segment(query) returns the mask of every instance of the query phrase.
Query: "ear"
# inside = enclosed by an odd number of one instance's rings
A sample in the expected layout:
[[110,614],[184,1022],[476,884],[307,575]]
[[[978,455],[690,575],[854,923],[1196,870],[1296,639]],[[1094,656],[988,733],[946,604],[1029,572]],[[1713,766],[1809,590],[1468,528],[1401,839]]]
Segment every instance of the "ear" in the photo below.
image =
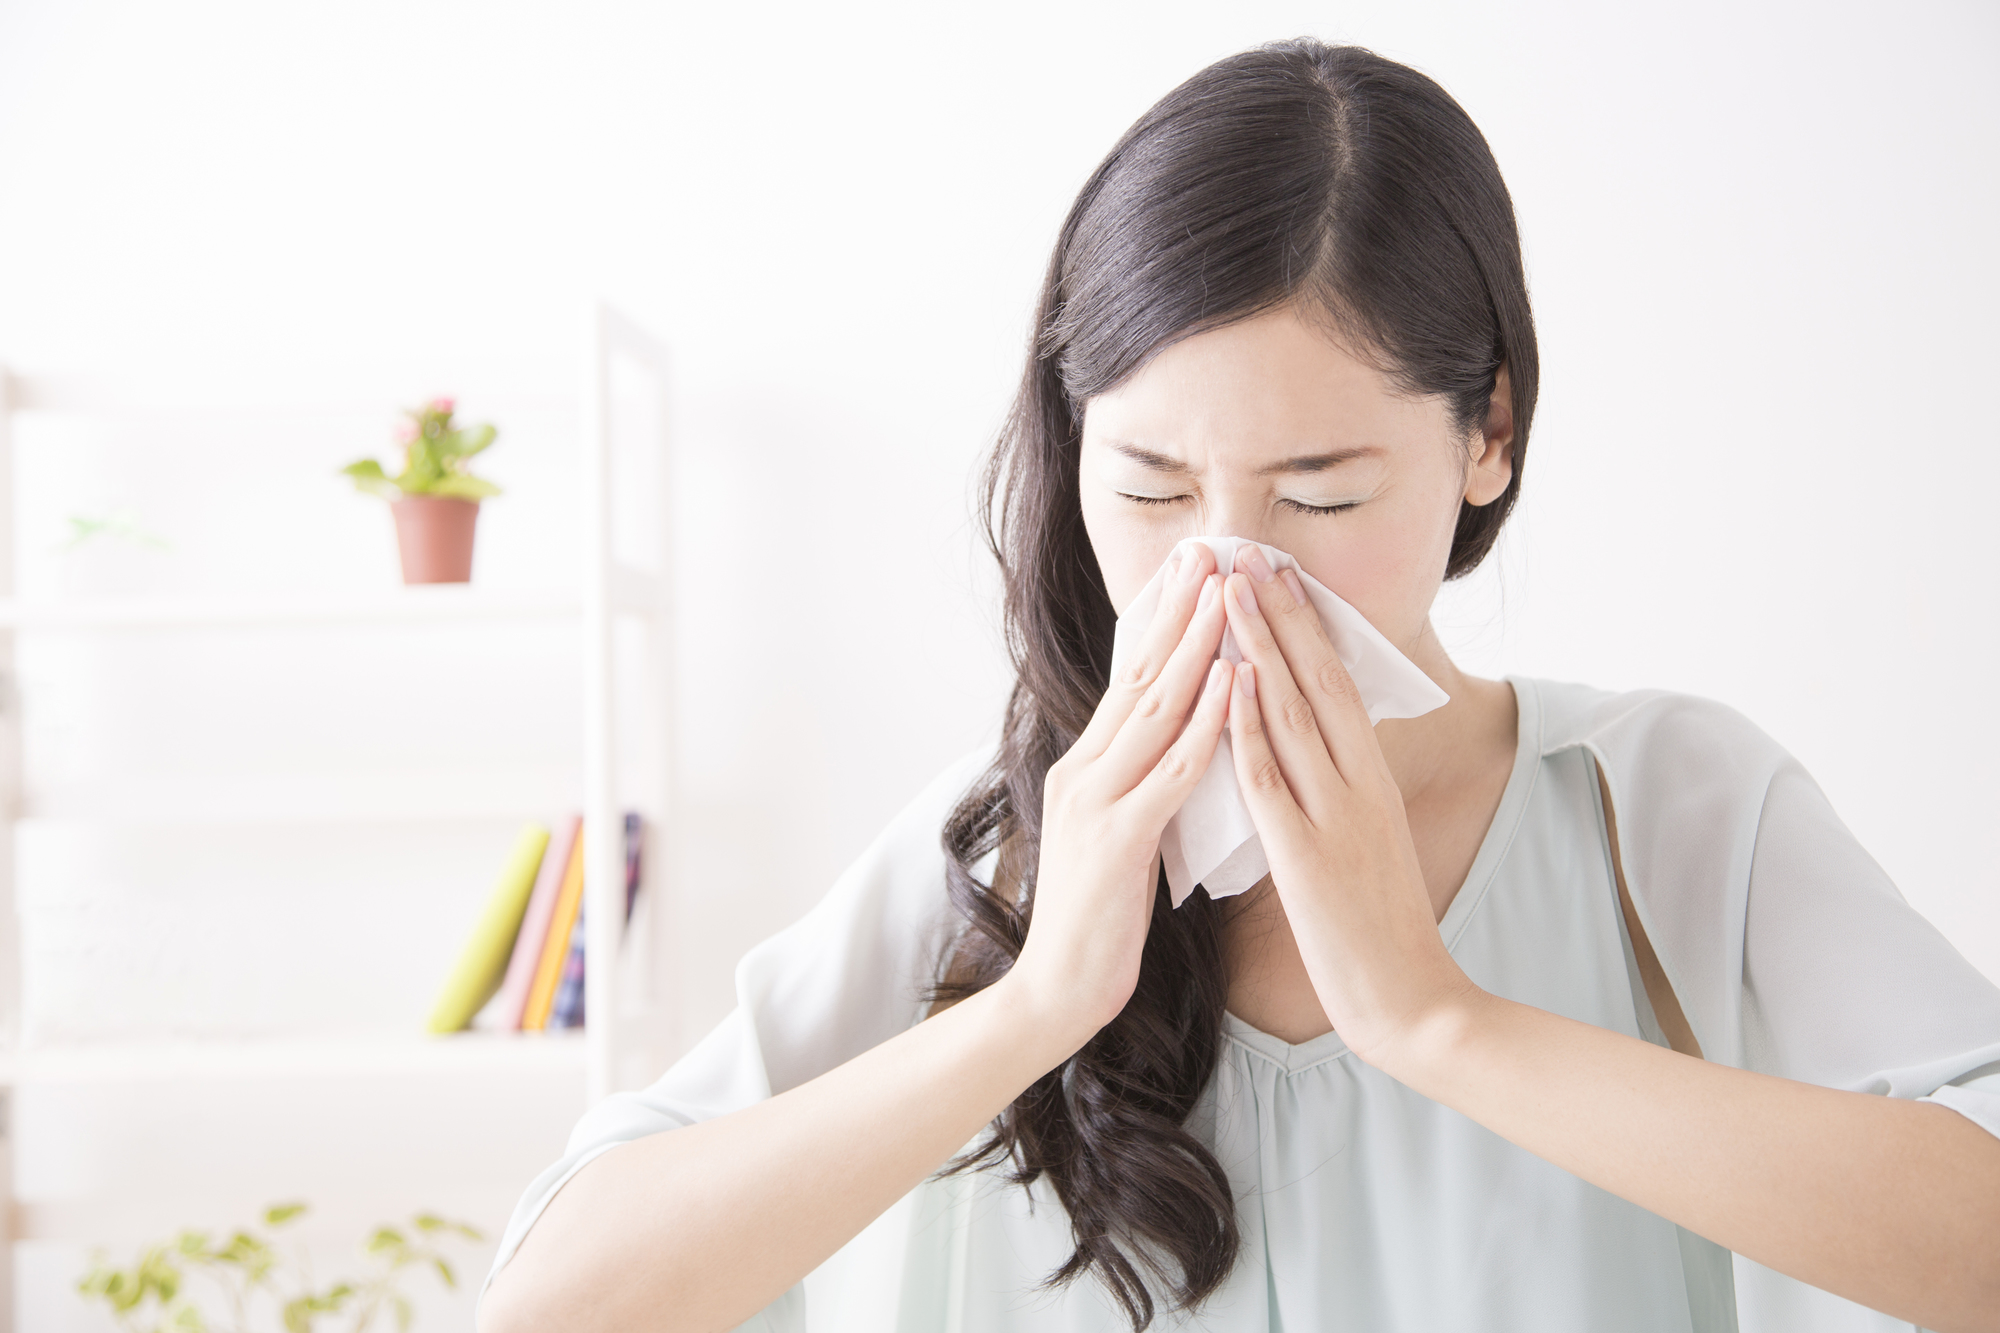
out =
[[1514,428],[1509,369],[1504,365],[1499,369],[1487,413],[1478,433],[1470,443],[1470,461],[1464,498],[1471,505],[1484,506],[1500,498],[1512,479]]

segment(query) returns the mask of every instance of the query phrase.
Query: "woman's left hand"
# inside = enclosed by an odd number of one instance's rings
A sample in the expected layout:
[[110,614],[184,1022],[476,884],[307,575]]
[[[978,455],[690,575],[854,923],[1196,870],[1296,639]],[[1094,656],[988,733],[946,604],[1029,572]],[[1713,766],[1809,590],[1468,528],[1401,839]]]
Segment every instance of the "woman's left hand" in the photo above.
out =
[[1238,780],[1311,981],[1329,1020],[1350,1049],[1379,1066],[1429,1021],[1479,994],[1442,944],[1408,827],[1404,805],[1356,688],[1293,574],[1276,575],[1254,546],[1245,544],[1238,561],[1251,572],[1231,574],[1224,587],[1229,623],[1246,665],[1237,669],[1228,719]]

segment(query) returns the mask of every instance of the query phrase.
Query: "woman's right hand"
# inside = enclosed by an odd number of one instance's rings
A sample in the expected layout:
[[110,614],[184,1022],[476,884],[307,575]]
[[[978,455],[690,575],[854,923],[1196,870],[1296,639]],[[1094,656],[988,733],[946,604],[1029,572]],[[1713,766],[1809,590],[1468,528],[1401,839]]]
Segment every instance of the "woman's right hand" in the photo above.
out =
[[1045,784],[1039,863],[1029,935],[1004,984],[1082,1043],[1121,1012],[1135,988],[1156,891],[1156,855],[1165,824],[1180,808],[1209,764],[1227,719],[1231,664],[1214,660],[1226,622],[1213,555],[1205,544],[1194,544],[1168,578],[1158,610],[1132,659],[1122,664],[1084,733],[1049,770]]
[[[1086,732],[1048,774],[1034,915],[1024,950],[1006,978],[805,1082],[727,1114],[636,1139],[587,1163],[553,1198],[487,1292],[479,1315],[482,1333],[543,1330],[719,1329],[736,1327],[811,1272],[923,1179],[1121,1010],[1134,988],[1155,895],[1153,864],[1160,834],[1209,762],[1225,721],[1232,672],[1210,670],[1225,620],[1211,551],[1195,547],[1187,577],[1172,581],[1139,650],[1107,692]],[[1183,730],[1196,694],[1214,677]]]

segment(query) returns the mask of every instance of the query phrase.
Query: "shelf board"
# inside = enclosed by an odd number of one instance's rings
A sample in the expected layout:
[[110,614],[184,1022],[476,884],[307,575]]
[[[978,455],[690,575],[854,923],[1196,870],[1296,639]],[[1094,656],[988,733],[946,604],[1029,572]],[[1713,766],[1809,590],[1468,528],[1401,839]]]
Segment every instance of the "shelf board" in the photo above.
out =
[[480,621],[508,621],[573,618],[581,615],[582,600],[571,590],[496,590],[470,585],[430,585],[348,593],[317,592],[294,595],[217,596],[59,601],[0,599],[0,629],[80,632],[187,629],[275,628]]
[[[573,589],[498,589],[464,584],[407,586],[367,591],[113,599],[47,600],[0,598],[0,631],[100,632],[197,629],[261,629],[580,619],[586,605]],[[616,614],[648,616],[666,613],[665,588],[656,576],[615,564],[607,572],[606,599]]]
[[38,1047],[0,1057],[0,1084],[118,1083],[190,1079],[344,1078],[378,1076],[427,1076],[496,1073],[546,1078],[584,1077],[587,1050],[581,1028],[542,1033],[468,1032],[446,1036],[361,1034],[225,1040],[168,1040]]
[[172,774],[138,770],[58,784],[30,785],[21,794],[15,816],[29,827],[56,830],[74,824],[195,825],[215,827],[275,824],[384,824],[546,818],[579,805],[583,773],[575,762],[506,762],[493,759],[482,766],[405,766],[386,770],[342,769]]

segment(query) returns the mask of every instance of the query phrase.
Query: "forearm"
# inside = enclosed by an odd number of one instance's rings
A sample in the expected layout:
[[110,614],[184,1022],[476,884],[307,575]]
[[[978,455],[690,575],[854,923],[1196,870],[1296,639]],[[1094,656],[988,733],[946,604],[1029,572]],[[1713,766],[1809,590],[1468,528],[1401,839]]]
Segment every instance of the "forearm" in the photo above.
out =
[[1712,1064],[1530,1007],[1477,993],[1430,1019],[1379,1061],[1392,1076],[1570,1172],[1780,1272],[1923,1326],[1941,1331],[2000,1328],[2000,1140],[1948,1108],[1833,1090]]
[[483,1333],[559,1327],[574,1330],[720,1330],[732,1327],[771,1302],[946,1161],[1034,1080],[1066,1058],[1087,1034],[1071,1036],[1029,1009],[1002,981],[809,1083],[730,1115],[631,1142],[589,1163],[557,1194],[489,1289],[480,1313]]

